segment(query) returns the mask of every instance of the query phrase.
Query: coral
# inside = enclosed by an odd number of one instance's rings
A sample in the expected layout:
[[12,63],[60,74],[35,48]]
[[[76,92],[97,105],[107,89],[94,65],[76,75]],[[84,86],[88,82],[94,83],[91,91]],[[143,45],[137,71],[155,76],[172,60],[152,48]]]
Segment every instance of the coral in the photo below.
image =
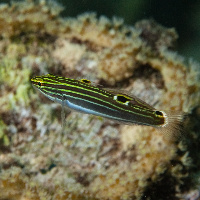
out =
[[[199,129],[200,79],[199,64],[193,61],[185,62],[183,58],[172,49],[177,38],[177,34],[174,29],[167,29],[150,20],[139,21],[134,27],[124,25],[123,20],[116,18],[110,20],[105,17],[97,18],[94,13],[87,13],[74,18],[63,19],[58,15],[62,7],[56,4],[52,8],[47,0],[36,3],[32,1],[13,2],[10,6],[3,4],[0,9],[0,32],[1,36],[0,45],[0,140],[2,144],[0,159],[0,199],[51,199],[108,199],[112,200],[125,199],[177,199],[176,195],[189,189],[187,182],[191,184],[193,163],[199,166],[199,157],[194,150],[198,145],[200,137],[197,133]],[[118,89],[125,89],[146,101],[158,109],[177,111],[191,112],[191,118],[184,121],[189,128],[185,127],[185,131],[190,133],[186,141],[175,141],[170,139],[161,131],[151,127],[137,126],[130,126],[114,122],[90,115],[73,112],[67,114],[66,124],[62,132],[60,115],[61,109],[59,105],[46,99],[43,95],[33,90],[30,81],[31,76],[52,73],[67,77],[89,77],[93,82]]]
[[[67,21],[67,26],[70,26],[69,30],[65,33],[64,37],[59,40],[54,53],[55,58],[60,60],[63,65],[74,66],[74,62],[78,62],[77,70],[82,72],[82,75],[86,75],[92,71],[96,75],[94,79],[104,79],[108,84],[113,85],[118,81],[122,81],[122,80],[131,76],[133,71],[137,66],[135,56],[142,43],[138,36],[139,32],[131,27],[127,27],[123,26],[123,20],[117,18],[113,18],[112,21],[109,20],[105,17],[101,17],[97,21],[95,13],[89,13],[87,14],[81,15],[75,20],[72,19]],[[73,56],[72,62],[67,58],[60,51],[66,51],[71,50],[69,56],[70,54],[74,55],[73,52],[78,52],[75,57]],[[83,70],[83,66],[87,65],[88,67]],[[129,37],[126,36],[128,33]],[[132,41],[136,41],[133,43]]]
[[[61,27],[62,21],[57,19],[56,17],[60,12],[63,8],[55,1],[51,1],[49,4],[48,1],[41,1],[37,4],[34,3],[34,1],[23,1],[21,2],[12,2],[12,5],[10,6],[6,4],[1,4],[0,9],[1,13],[0,20],[0,25],[1,29],[0,32],[1,36],[7,38],[21,36],[21,34],[29,34],[29,35],[41,33],[42,34],[49,34],[54,35],[59,34],[59,30],[58,27]],[[50,4],[54,4],[55,5],[50,5]]]
[[36,199],[34,200],[43,199],[50,199],[51,197],[46,191],[42,189],[42,187],[37,184],[32,180],[29,179],[28,176],[24,175],[20,170],[20,169],[13,167],[10,168],[10,169],[5,172],[3,171],[2,173],[4,174],[2,178],[1,176],[0,186],[1,192],[1,199],[7,199],[9,196],[9,199],[13,199],[18,200],[22,199],[22,198],[27,200]]

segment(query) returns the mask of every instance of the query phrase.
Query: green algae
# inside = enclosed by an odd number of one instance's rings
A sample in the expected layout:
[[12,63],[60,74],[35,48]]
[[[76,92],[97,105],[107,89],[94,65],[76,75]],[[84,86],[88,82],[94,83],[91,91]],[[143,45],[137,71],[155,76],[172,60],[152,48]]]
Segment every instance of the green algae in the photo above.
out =
[[1,120],[0,121],[0,143],[2,143],[2,145],[7,146],[9,146],[10,142],[8,136],[6,134],[7,127],[5,123]]

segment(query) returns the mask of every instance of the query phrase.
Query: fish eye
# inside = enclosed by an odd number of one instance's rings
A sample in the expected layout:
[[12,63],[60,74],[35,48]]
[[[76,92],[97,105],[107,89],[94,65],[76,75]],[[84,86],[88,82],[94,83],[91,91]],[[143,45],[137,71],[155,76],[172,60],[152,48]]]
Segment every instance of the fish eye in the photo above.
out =
[[160,111],[155,111],[155,114],[159,116],[163,116],[163,113]]

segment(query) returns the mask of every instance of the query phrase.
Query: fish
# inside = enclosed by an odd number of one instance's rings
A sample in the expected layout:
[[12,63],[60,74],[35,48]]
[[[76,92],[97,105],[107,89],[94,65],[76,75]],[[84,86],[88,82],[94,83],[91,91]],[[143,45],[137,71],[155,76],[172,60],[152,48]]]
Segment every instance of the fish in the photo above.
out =
[[140,125],[151,126],[157,128],[161,128],[163,132],[170,133],[174,135],[180,136],[183,131],[182,124],[183,117],[185,114],[181,111],[164,111],[155,109],[155,108],[139,98],[135,96],[122,91],[108,88],[101,87],[92,83],[89,79],[75,79],[62,77],[51,74],[46,75],[38,76],[31,78],[31,82],[34,87],[51,100],[56,102],[73,110],[88,114],[99,116],[106,118],[122,123],[130,125]]

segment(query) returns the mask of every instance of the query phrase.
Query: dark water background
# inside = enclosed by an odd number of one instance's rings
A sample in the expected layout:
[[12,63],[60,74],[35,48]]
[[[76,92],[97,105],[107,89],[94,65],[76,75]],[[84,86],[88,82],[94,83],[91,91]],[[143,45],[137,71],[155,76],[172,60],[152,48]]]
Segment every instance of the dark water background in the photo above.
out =
[[199,51],[200,43],[200,0],[56,0],[63,5],[64,5],[65,9],[62,13],[62,16],[76,16],[84,12],[96,11],[97,16],[104,15],[110,18],[113,16],[117,16],[123,18],[125,23],[130,25],[134,25],[138,20],[151,18],[155,20],[162,25],[170,28],[174,26],[178,33],[179,37],[176,48],[179,53],[186,57],[191,57],[195,59],[200,62],[200,49]]

